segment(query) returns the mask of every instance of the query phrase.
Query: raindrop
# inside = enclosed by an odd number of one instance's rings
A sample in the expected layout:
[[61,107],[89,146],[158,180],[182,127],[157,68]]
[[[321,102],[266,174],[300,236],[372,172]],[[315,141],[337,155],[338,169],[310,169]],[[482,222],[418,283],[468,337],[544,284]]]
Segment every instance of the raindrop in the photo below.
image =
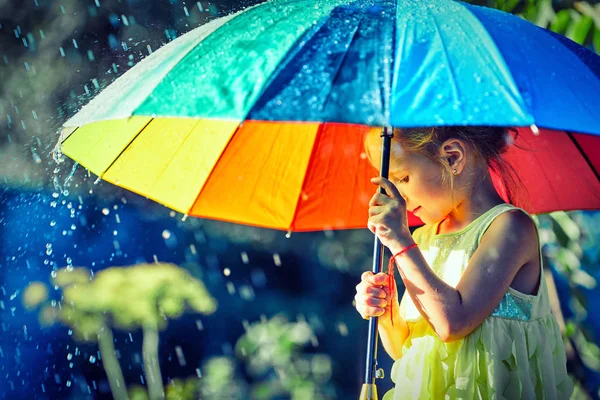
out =
[[279,267],[283,264],[281,264],[281,259],[278,253],[274,253],[273,255],[273,259],[276,266]]
[[92,354],[89,358],[89,362],[93,364],[94,363],[96,362],[96,357],[93,355]]
[[42,161],[35,148],[36,147],[32,147],[31,149],[34,162],[37,164],[40,164]]
[[184,366],[186,365],[186,361],[184,356],[182,348],[180,346],[176,346],[175,349],[175,350],[180,366]]
[[225,268],[223,272],[224,275],[226,276],[230,276],[231,272],[229,268]]
[[67,360],[70,360],[74,357],[73,356],[70,352],[67,356]]
[[198,319],[197,321],[196,319],[196,325],[198,330],[201,331],[204,329],[202,321]]
[[196,372],[198,378],[202,378],[202,374],[200,368],[198,368],[197,367]]
[[241,255],[242,261],[244,264],[248,264],[249,262],[248,254],[246,252],[242,252]]
[[228,293],[231,295],[235,294],[236,290],[234,284],[232,282],[228,282],[226,285]]
[[109,215],[110,211],[108,208],[104,208],[103,207],[102,212],[104,215]]
[[337,326],[338,332],[339,330],[340,335],[345,336],[347,336],[349,332],[348,329],[347,325],[343,322],[340,322]]
[[74,40],[72,41],[75,48],[78,49],[78,45],[76,39],[72,39]]
[[52,227],[56,225],[56,221],[54,220],[53,219],[50,223],[50,227],[51,225]]
[[168,230],[164,230],[162,233],[162,237],[166,240],[170,238],[171,236],[171,232]]

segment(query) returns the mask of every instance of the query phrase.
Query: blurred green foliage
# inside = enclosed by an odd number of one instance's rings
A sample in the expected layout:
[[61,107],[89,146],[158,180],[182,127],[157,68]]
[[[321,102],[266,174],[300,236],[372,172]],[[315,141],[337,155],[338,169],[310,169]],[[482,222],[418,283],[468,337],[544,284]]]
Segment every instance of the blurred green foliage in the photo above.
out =
[[[98,343],[104,368],[107,374],[113,395],[117,399],[165,398],[158,357],[158,331],[166,328],[168,319],[178,318],[187,310],[207,315],[216,311],[217,303],[210,295],[201,281],[195,278],[184,269],[172,264],[158,263],[106,268],[94,275],[89,269],[68,267],[51,273],[52,282],[56,290],[63,292],[60,301],[48,300],[48,291],[42,282],[33,282],[24,291],[22,299],[26,309],[40,309],[40,322],[47,325],[58,322],[70,327],[76,340]],[[130,331],[142,328],[144,336],[142,352],[148,392],[143,387],[133,387],[126,393],[123,375],[115,353],[112,328]],[[197,391],[195,383],[172,381],[167,390],[167,398],[179,399]]]
[[473,0],[469,3],[495,8],[518,15],[531,22],[541,27],[546,28],[563,35],[576,42],[600,53],[600,5],[593,2],[564,0],[565,1],[539,0]]

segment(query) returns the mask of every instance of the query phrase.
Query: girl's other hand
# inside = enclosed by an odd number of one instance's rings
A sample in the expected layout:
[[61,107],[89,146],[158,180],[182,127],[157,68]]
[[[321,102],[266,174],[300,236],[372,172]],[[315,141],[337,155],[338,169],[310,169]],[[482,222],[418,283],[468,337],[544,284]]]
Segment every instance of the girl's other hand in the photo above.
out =
[[390,315],[391,311],[396,318],[399,314],[399,306],[397,290],[394,287],[391,291],[389,285],[388,275],[384,273],[373,274],[370,270],[362,274],[360,283],[356,287],[355,306],[357,310],[364,319],[368,319],[371,317],[384,317],[379,320],[385,323],[391,322]]

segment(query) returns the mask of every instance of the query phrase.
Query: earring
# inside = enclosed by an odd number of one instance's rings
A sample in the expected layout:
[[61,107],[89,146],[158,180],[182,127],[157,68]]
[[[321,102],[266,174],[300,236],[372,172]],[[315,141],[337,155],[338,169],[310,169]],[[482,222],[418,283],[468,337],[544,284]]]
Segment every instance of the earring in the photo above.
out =
[[458,173],[456,169],[452,169],[454,170],[452,171],[454,175],[457,175]]

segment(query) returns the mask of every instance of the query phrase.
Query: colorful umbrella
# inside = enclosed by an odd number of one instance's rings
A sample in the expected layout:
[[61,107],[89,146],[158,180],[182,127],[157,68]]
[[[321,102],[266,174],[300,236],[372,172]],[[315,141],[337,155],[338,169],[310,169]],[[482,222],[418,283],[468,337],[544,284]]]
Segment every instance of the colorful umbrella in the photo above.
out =
[[[66,123],[60,140],[63,152],[101,178],[145,196],[187,215],[292,231],[366,227],[368,201],[374,190],[368,179],[376,174],[363,151],[363,137],[371,128],[451,125],[486,125],[519,127],[521,148],[511,147],[508,156],[530,194],[530,212],[600,208],[600,58],[590,51],[558,35],[500,11],[447,0],[411,1],[373,0],[274,0],[203,25],[160,49],[126,72]],[[368,361],[367,384],[373,379],[372,362]],[[378,271],[382,253],[376,253],[374,269]],[[420,222],[411,215],[411,225]]]

